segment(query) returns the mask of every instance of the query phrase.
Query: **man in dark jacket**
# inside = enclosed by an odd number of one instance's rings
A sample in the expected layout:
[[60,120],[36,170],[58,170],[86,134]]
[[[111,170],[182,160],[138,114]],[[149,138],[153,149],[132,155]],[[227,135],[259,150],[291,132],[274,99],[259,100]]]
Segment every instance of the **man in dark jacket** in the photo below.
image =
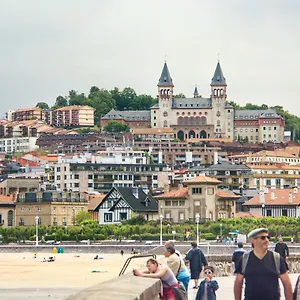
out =
[[198,289],[198,283],[201,271],[203,266],[207,266],[208,264],[206,259],[201,249],[199,249],[196,242],[192,242],[191,244],[192,248],[189,251],[186,256],[186,260],[189,260],[190,263],[191,279],[194,279],[195,283],[194,289]]
[[286,262],[288,258],[289,254],[289,249],[286,243],[284,243],[282,238],[280,235],[278,238],[278,242],[275,246],[275,252],[279,253],[280,255],[284,260],[286,264],[287,268],[288,268],[287,262]]
[[234,262],[235,266],[235,268],[242,257],[243,255],[246,251],[247,250],[243,249],[243,243],[239,242],[238,245],[238,249],[235,250],[232,256],[232,261]]

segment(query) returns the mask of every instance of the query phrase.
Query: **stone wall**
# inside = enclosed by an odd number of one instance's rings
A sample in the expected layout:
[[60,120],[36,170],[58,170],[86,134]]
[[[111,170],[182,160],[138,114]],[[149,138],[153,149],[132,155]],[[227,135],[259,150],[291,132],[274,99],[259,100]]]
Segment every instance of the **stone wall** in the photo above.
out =
[[67,297],[66,300],[93,300],[97,299],[106,300],[118,299],[127,300],[158,300],[161,289],[161,283],[160,279],[156,279],[141,277],[136,277],[131,274],[126,274],[121,276],[105,282],[95,285],[80,292],[74,295]]

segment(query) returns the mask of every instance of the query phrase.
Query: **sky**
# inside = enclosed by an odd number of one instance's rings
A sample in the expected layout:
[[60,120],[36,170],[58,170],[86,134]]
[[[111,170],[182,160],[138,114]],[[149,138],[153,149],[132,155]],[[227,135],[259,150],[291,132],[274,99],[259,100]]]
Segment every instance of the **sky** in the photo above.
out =
[[219,57],[222,69],[227,82],[227,99],[243,105],[249,102],[255,104],[280,105],[290,112],[300,116],[300,95],[298,91],[300,76],[300,0],[213,0],[76,0],[0,0],[0,81],[1,95],[0,118],[8,110],[35,106],[39,102],[47,102],[51,107],[59,95],[66,96],[71,89],[87,94],[91,86],[107,89],[131,87],[139,94],[157,95],[157,85],[165,59],[175,86],[175,94],[182,93],[191,98],[196,84],[202,97],[209,97],[211,80]]

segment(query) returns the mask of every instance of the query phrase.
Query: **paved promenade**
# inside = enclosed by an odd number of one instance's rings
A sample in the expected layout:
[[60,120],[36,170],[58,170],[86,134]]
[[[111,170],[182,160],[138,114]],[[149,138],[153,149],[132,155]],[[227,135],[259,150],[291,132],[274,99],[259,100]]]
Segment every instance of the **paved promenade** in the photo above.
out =
[[[23,288],[19,289],[0,289],[0,300],[17,300],[21,299],[40,300],[54,300],[62,300],[71,294],[81,289],[67,288]],[[220,287],[217,293],[217,299],[234,300],[233,292],[234,276],[230,276],[226,277],[222,277],[216,278],[218,282]],[[194,300],[197,292],[197,290],[192,289],[194,281],[191,281],[189,288],[189,300]],[[291,279],[293,287],[294,287],[298,274],[290,274]]]

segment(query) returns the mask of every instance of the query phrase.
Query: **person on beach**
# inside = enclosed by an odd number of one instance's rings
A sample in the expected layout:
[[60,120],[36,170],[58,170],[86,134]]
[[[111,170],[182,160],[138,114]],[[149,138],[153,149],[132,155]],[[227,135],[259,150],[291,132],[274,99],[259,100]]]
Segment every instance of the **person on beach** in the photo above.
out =
[[195,300],[216,300],[216,291],[219,288],[217,280],[213,280],[214,272],[214,267],[212,266],[205,266],[204,269],[204,280],[201,281]]
[[172,290],[172,288],[178,288],[178,282],[175,276],[170,268],[166,265],[159,265],[156,259],[151,258],[147,260],[147,271],[142,271],[135,269],[133,269],[133,273],[135,276],[139,276],[151,278],[158,278],[162,281],[163,289],[161,296],[160,294],[160,299],[165,300],[176,300],[175,296]]
[[274,252],[280,253],[279,254],[284,260],[286,264],[287,269],[289,270],[287,262],[289,254],[289,249],[286,243],[283,242],[283,240],[282,236],[279,236],[278,239],[278,243],[276,243]]

